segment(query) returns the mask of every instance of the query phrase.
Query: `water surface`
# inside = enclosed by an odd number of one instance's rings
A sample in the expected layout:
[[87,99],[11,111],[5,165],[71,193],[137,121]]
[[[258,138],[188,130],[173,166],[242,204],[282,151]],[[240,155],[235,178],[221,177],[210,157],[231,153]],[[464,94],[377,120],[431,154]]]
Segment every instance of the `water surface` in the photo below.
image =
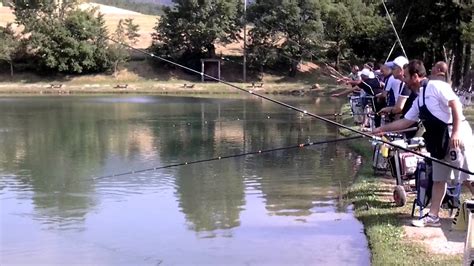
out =
[[[1,230],[0,265],[26,264],[65,265],[69,264],[126,265],[261,265],[325,265],[369,265],[369,253],[362,226],[353,216],[349,208],[339,202],[340,192],[353,181],[358,159],[347,147],[347,143],[327,144],[305,149],[294,149],[106,178],[101,176],[239,153],[288,146],[306,142],[338,138],[336,128],[268,102],[255,99],[203,99],[179,97],[137,96],[50,96],[46,97],[0,97],[0,168]],[[285,98],[281,100],[315,113],[330,114],[339,112],[341,102],[328,98]]]

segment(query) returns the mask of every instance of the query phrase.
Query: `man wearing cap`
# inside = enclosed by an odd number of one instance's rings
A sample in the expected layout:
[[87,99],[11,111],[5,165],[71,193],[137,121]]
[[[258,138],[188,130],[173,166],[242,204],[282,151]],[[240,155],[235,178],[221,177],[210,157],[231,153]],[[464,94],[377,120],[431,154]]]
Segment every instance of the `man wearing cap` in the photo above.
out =
[[[331,96],[337,97],[354,91],[359,88],[363,90],[365,96],[362,102],[364,107],[368,104],[372,104],[371,108],[372,107],[376,113],[383,107],[383,102],[374,97],[383,92],[379,81],[375,76],[373,72],[366,68],[365,68],[359,72],[361,80],[351,81],[347,81],[347,84],[357,85],[357,87],[352,88],[340,93],[334,94]],[[380,116],[376,115],[374,121],[376,126],[380,126]]]
[[393,121],[402,117],[407,113],[416,97],[418,95],[410,89],[403,80],[404,78],[404,66],[410,62],[403,56],[399,56],[392,61],[386,64],[392,68],[392,73],[394,78],[389,88],[385,88],[390,90],[387,94],[387,107],[383,108],[379,112],[389,114]]
[[383,96],[386,100],[387,102],[387,106],[393,106],[395,105],[395,101],[394,88],[397,88],[397,91],[400,84],[400,80],[396,79],[393,75],[392,71],[393,67],[393,62],[387,62],[380,68],[384,77],[384,89]]
[[[426,130],[424,135],[426,147],[431,157],[444,161],[458,167],[474,172],[474,138],[472,134],[472,129],[462,113],[462,105],[449,84],[443,81],[435,80],[426,81],[426,71],[421,60],[412,60],[404,69],[404,80],[412,90],[418,92],[418,96],[404,118],[373,130],[373,134],[380,135],[384,132],[395,131],[410,127],[411,123],[421,120]],[[433,161],[432,168],[433,185],[430,211],[419,220],[412,221],[412,225],[419,227],[430,226],[440,226],[439,211],[446,189],[446,184],[453,171],[453,169]],[[454,176],[457,181],[474,181],[474,175],[470,175],[460,171],[454,171]]]
[[[356,80],[350,80],[346,78],[345,80],[347,85],[352,85],[353,87],[342,92],[333,94],[330,96],[336,97],[344,95],[354,91],[358,89],[363,89],[366,94],[370,96],[374,96],[381,92],[381,89],[379,81],[375,78],[375,74],[373,72],[366,68],[365,67],[362,71],[358,72],[360,79]],[[366,85],[363,84],[365,83]]]
[[[346,83],[350,81],[356,81],[360,80],[359,68],[357,65],[353,65],[351,69],[351,73],[347,76],[337,80],[338,83]],[[352,87],[355,87],[357,85],[352,85]]]

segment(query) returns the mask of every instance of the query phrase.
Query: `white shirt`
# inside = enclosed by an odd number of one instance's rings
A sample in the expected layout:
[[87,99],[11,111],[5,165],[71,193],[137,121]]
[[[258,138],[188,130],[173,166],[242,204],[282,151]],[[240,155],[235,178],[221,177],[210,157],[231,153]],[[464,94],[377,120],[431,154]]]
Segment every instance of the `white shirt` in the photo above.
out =
[[[385,84],[385,89],[388,93],[391,90],[393,90],[395,102],[397,100],[400,95],[399,96],[400,89],[400,85],[401,81],[397,79],[392,75],[388,80],[386,86]],[[405,96],[403,97],[407,97],[409,96]]]
[[[428,109],[433,115],[442,121],[448,124],[453,122],[452,112],[450,107],[448,106],[448,102],[452,100],[459,101],[459,99],[453,91],[450,85],[444,81],[436,80],[430,80],[427,85],[425,95],[425,102]],[[414,101],[405,118],[412,121],[419,121],[419,107],[423,106],[423,87],[421,87],[418,96]],[[461,114],[461,120],[465,120],[464,114]]]

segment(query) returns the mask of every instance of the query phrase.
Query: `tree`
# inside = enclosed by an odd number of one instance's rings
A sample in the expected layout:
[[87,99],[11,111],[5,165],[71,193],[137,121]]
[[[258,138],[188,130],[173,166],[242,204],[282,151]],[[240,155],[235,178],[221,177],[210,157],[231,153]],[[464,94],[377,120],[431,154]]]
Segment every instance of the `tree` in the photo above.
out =
[[136,44],[140,35],[139,33],[138,33],[140,29],[138,24],[134,24],[133,21],[134,20],[130,18],[126,18],[128,19],[125,19],[125,26],[126,30],[125,35],[126,36],[129,43],[132,44]]
[[390,26],[390,22],[384,18],[385,14],[380,7],[380,1],[350,0],[339,0],[338,2],[345,6],[349,11],[352,18],[353,28],[346,40],[347,45],[351,48],[353,54],[357,59],[378,61],[386,58],[388,51],[396,38]]
[[289,67],[291,76],[296,75],[297,65],[304,56],[310,56],[318,43],[321,43],[323,35],[323,26],[320,13],[321,6],[319,0],[303,0],[299,1],[277,0],[257,0],[249,7],[249,21],[255,25],[249,32],[250,41],[249,46],[249,53],[250,61],[257,64],[265,62],[262,58],[266,58],[269,52],[268,49],[273,50],[273,58],[278,57],[285,65]]
[[15,34],[14,29],[13,31],[12,27],[10,23],[4,27],[0,26],[0,60],[3,60],[7,62],[10,66],[10,74],[12,78],[13,76],[13,57],[17,50],[19,41]]
[[29,47],[36,57],[38,64],[43,69],[67,73],[86,73],[103,71],[107,69],[111,66],[107,51],[107,31],[105,27],[105,22],[101,14],[96,15],[98,9],[92,9],[83,11],[78,9],[74,1],[66,1],[59,5],[55,5],[50,1],[32,1],[18,0],[15,4],[15,13],[17,22],[24,26],[23,34],[28,37],[28,41]]
[[138,33],[139,29],[139,25],[134,24],[133,19],[129,19],[129,18],[124,20],[120,19],[117,26],[116,30],[112,36],[114,40],[120,43],[116,43],[110,44],[109,49],[109,54],[114,66],[114,75],[116,75],[118,68],[119,64],[125,63],[129,58],[129,51],[124,45],[120,44],[123,43],[131,45],[136,44],[140,35]]
[[445,54],[450,54],[453,59],[452,65],[453,69],[453,74],[452,79],[454,87],[458,87],[462,82],[462,78],[468,73],[471,64],[472,56],[472,37],[472,16],[474,3],[469,0],[436,0],[416,1],[401,0],[388,2],[390,11],[393,12],[395,19],[395,24],[399,26],[403,22],[404,16],[411,5],[411,14],[402,35],[409,57],[422,59],[427,67],[439,60],[446,60]]
[[218,40],[223,43],[228,43],[232,40],[237,40],[240,28],[241,1],[237,0],[173,0],[175,6],[169,7],[163,7],[164,15],[159,19],[155,28],[156,32],[152,34],[153,40],[153,46],[156,53],[176,59],[181,59],[185,61],[189,58],[193,60],[199,59],[203,56],[210,57],[215,57],[215,44]]
[[327,40],[335,43],[330,48],[335,55],[335,64],[337,70],[339,67],[341,56],[344,52],[346,50],[349,38],[354,34],[354,23],[351,12],[346,5],[342,3],[336,3],[327,5],[323,14],[323,18],[325,27],[325,35]]

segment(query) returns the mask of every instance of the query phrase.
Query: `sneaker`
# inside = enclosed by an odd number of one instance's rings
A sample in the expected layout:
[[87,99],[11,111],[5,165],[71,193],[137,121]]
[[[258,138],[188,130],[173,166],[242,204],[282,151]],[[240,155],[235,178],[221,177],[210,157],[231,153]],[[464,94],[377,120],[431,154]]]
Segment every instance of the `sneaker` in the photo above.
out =
[[429,226],[433,227],[437,227],[441,225],[439,217],[433,216],[428,213],[429,214],[427,214],[418,220],[412,220],[412,225],[416,227],[429,227]]

